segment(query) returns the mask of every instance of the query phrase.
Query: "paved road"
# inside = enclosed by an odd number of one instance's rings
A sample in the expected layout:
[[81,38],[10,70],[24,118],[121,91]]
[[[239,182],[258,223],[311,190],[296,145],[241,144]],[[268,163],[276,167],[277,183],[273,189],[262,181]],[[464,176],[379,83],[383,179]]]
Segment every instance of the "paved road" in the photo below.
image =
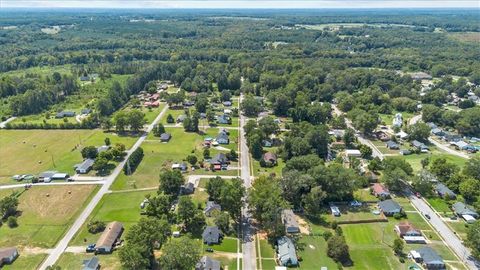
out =
[[436,146],[442,150],[450,154],[458,156],[462,158],[468,159],[472,158],[469,155],[463,152],[453,149],[447,145],[443,144],[444,143],[439,142],[431,137],[429,137],[429,141]]
[[16,117],[11,117],[6,120],[0,123],[0,128],[5,128],[5,125],[10,122],[16,119]]
[[[251,216],[248,210],[248,205],[245,205],[242,211],[242,228],[243,236],[242,240],[243,266],[243,270],[252,270],[256,269],[256,252],[254,238],[254,229],[251,224]],[[240,134],[240,153],[241,177],[244,183],[245,188],[249,189],[251,186],[251,182],[252,178],[250,172],[250,159],[249,150],[246,143],[245,134],[243,127],[246,122],[246,118],[244,115],[240,115],[240,125],[241,129]],[[240,97],[240,103],[243,99],[243,93]]]
[[[39,186],[54,186],[59,185],[57,186],[64,185],[62,186],[75,185],[93,185],[97,184],[97,185],[101,184],[105,184],[105,181],[91,181],[71,182],[65,182],[64,181],[60,182],[39,183],[32,184],[32,187]],[[0,190],[5,189],[24,188],[28,183],[22,183],[20,184],[4,185],[0,185]]]
[[431,217],[428,221],[440,235],[443,239],[446,244],[456,253],[461,260],[465,262],[470,269],[478,269],[476,265],[475,266],[475,261],[470,258],[471,254],[469,249],[464,246],[462,242],[457,235],[453,233],[450,229],[444,222],[441,217],[436,214],[429,206],[424,200],[415,196],[411,191],[407,191],[406,194],[410,200],[412,204],[420,213],[427,214]]
[[[149,125],[144,133],[127,153],[125,158],[114,170],[111,175],[105,178],[105,183],[96,194],[78,217],[62,239],[58,243],[47,258],[42,264],[39,269],[44,270],[49,266],[54,264],[65,250],[67,248],[68,244],[77,232],[85,222],[101,199],[105,194],[109,193],[109,189],[112,184],[117,176],[122,172],[124,164],[131,154],[134,151],[140,146],[147,137],[148,133],[153,129],[154,125],[156,125],[167,111],[169,107],[167,104],[164,108],[152,123]],[[72,182],[75,183],[81,183],[79,182]]]

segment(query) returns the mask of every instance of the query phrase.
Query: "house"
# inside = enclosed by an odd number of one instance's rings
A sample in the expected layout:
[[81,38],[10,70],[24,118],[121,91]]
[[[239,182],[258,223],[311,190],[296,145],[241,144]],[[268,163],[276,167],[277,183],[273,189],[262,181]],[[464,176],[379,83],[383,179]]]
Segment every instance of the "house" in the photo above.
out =
[[227,169],[227,167],[229,163],[228,159],[224,153],[220,153],[216,155],[210,160],[210,165],[211,163],[214,167],[214,170],[218,170]]
[[188,100],[190,101],[184,101],[183,104],[185,107],[190,107],[195,105],[195,102],[193,101]]
[[208,217],[210,217],[213,212],[216,211],[221,211],[221,206],[213,201],[207,201],[206,206],[204,210],[205,215]]
[[74,165],[75,172],[79,174],[85,174],[89,172],[92,168],[94,163],[94,159],[86,158],[82,163]]
[[207,256],[203,256],[197,264],[196,263],[195,270],[220,270],[221,268],[220,262],[217,260],[211,259],[211,258]]
[[222,104],[227,107],[228,107],[232,106],[232,102],[230,101],[224,101]]
[[203,242],[208,245],[217,244],[218,244],[222,241],[221,240],[223,237],[221,232],[217,226],[207,226],[203,232],[202,234]]
[[171,138],[172,137],[170,133],[162,133],[160,136],[160,141],[163,142],[168,142]]
[[400,113],[396,113],[393,119],[392,126],[395,127],[401,127],[403,123],[403,121],[402,114]]
[[57,173],[56,171],[47,171],[40,173],[38,176],[38,181],[41,182],[49,182],[51,181],[51,177]]
[[159,107],[160,104],[159,101],[147,101],[143,103],[144,107]]
[[95,256],[87,260],[83,260],[83,264],[82,262],[83,267],[82,270],[99,270],[100,268],[100,264],[98,258]]
[[87,115],[91,113],[92,111],[92,110],[88,108],[85,108],[81,110],[81,114]]
[[119,222],[115,221],[108,224],[107,225],[104,231],[98,240],[95,246],[95,252],[98,253],[111,253],[113,250],[117,241],[119,240],[124,230],[123,224]]
[[285,236],[284,236],[277,239],[277,258],[280,265],[285,266],[296,266],[298,265],[298,261],[295,247],[291,239]]
[[79,80],[83,82],[90,81],[90,77],[88,75],[86,76],[82,76],[78,79],[81,79]]
[[423,143],[416,140],[415,140],[411,142],[411,145],[419,150],[423,152],[429,150],[428,146]]
[[290,209],[284,209],[282,212],[282,222],[284,225],[287,233],[293,234],[294,233],[300,233],[300,228],[298,223],[295,218],[295,216],[292,210]]
[[232,110],[230,109],[224,109],[223,112],[224,114],[228,115],[232,114]]
[[445,269],[446,267],[444,262],[441,256],[438,255],[436,251],[431,248],[427,246],[428,247],[423,247],[417,250],[412,250],[410,253],[412,257],[417,263],[421,263],[426,269]]
[[77,114],[75,112],[69,111],[61,111],[63,112],[58,112],[55,117],[56,118],[72,117],[73,117]]
[[345,152],[346,152],[346,156],[349,157],[361,157],[361,152],[359,150],[355,149],[346,149]]
[[231,118],[229,118],[231,117],[225,114],[223,114],[218,116],[217,117],[217,123],[220,124],[231,124],[232,122]]
[[104,145],[102,146],[97,147],[97,153],[99,153],[107,151],[110,149],[110,146]]
[[389,141],[390,138],[389,137],[386,133],[382,131],[378,131],[377,133],[376,131],[376,137],[382,141]]
[[433,135],[441,137],[445,135],[445,132],[440,128],[435,128],[431,130],[431,132]]
[[267,166],[272,166],[276,165],[277,161],[277,155],[271,152],[268,152],[264,154],[262,158],[263,158],[263,160]]
[[225,132],[221,132],[217,135],[216,140],[216,142],[219,144],[229,144],[229,137],[227,133]]
[[182,123],[187,117],[186,115],[180,115],[176,118],[176,122],[178,123]]
[[391,141],[387,141],[386,143],[386,147],[393,150],[394,149],[399,149],[399,145],[395,142],[390,140]]
[[462,140],[462,137],[460,135],[450,132],[445,132],[444,137],[443,135],[443,140],[447,141],[448,142],[456,142]]
[[171,170],[179,170],[183,173],[187,172],[188,168],[188,165],[184,162],[180,163],[176,163],[172,164],[171,168],[173,169]]
[[407,133],[403,131],[399,131],[399,132],[395,134],[396,137],[401,139],[404,140],[408,138],[408,134]]
[[53,174],[50,178],[52,180],[68,180],[66,179],[70,178],[69,174],[63,173],[57,173]]
[[401,150],[398,152],[402,155],[409,155],[413,153],[409,150],[404,149],[406,150]]
[[410,73],[411,78],[414,80],[431,80],[432,78],[432,76],[424,72],[412,72],[414,73]]
[[10,247],[6,248],[0,248],[0,267],[1,267],[6,264],[10,264],[14,262],[19,255],[17,248],[13,247]]
[[330,205],[330,210],[331,208],[332,215],[337,217],[341,215],[340,209],[336,206],[334,205]]
[[461,202],[457,202],[452,205],[452,209],[456,215],[460,216],[460,217],[464,218],[464,216],[470,216],[476,219],[479,217],[478,213],[469,206]]
[[456,194],[450,189],[442,183],[437,183],[435,186],[435,190],[437,194],[441,197],[449,199],[454,199],[456,198]]
[[422,244],[426,243],[426,240],[422,235],[421,231],[417,229],[409,222],[403,222],[396,225],[395,226],[395,230],[397,233],[399,237],[404,239],[406,243],[422,243]]
[[374,183],[372,186],[372,191],[375,196],[381,198],[385,199],[390,197],[390,193],[388,189],[383,185],[379,183]]
[[384,215],[388,216],[392,216],[397,213],[401,213],[402,212],[402,208],[396,201],[389,199],[390,200],[380,201],[378,204],[378,206],[384,214]]
[[182,195],[186,195],[193,194],[195,190],[195,187],[193,183],[192,182],[188,182],[180,187],[180,192]]

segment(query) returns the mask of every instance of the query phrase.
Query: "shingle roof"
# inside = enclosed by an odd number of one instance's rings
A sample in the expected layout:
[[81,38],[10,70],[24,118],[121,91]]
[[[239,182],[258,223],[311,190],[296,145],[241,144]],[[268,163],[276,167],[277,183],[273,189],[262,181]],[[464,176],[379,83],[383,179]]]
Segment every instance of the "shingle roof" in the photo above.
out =
[[295,216],[292,210],[290,209],[284,209],[282,212],[282,221],[288,233],[298,233],[300,232],[299,225],[295,218]]
[[465,204],[461,202],[457,202],[452,205],[453,210],[459,215],[470,215],[474,217],[478,217],[478,213],[470,207]]
[[221,269],[220,262],[211,258],[207,256],[203,256],[200,260],[196,265],[195,269],[198,270],[219,270]]
[[401,210],[402,208],[396,201],[392,200],[386,200],[378,203],[379,207],[381,208],[383,212],[391,213],[392,212],[397,212]]
[[225,154],[224,153],[220,153],[216,155],[211,159],[210,163],[215,164],[224,164],[228,162],[228,160]]
[[87,260],[84,260],[83,263],[83,269],[81,270],[96,270],[98,268],[99,262],[98,258],[95,256]]
[[1,248],[0,251],[0,261],[1,261],[6,258],[8,258],[15,254],[17,251],[18,253],[17,248],[13,247],[10,247],[6,248]]
[[76,165],[75,168],[76,170],[80,170],[87,171],[92,167],[94,163],[94,159],[87,158],[81,163]]
[[112,247],[115,242],[121,234],[123,231],[123,224],[119,222],[115,221],[110,223],[109,223],[102,234],[98,240],[96,244],[96,247]]
[[442,264],[444,263],[442,257],[438,255],[436,251],[431,248],[427,246],[416,250],[421,256],[425,264]]
[[437,183],[435,187],[435,190],[442,196],[448,195],[450,197],[456,197],[456,194],[446,186],[442,183]]
[[221,235],[221,233],[218,227],[216,226],[207,226],[203,232],[202,235],[203,241],[207,243],[218,243]]
[[221,211],[221,206],[213,201],[207,201],[206,206],[204,210],[205,213],[208,213],[214,210],[217,210]]

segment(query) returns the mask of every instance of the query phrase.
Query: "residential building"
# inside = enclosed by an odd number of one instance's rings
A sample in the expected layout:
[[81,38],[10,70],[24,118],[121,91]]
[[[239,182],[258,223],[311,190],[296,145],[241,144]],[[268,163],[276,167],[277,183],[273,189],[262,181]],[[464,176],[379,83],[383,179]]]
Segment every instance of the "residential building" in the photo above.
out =
[[402,155],[409,155],[413,153],[409,150],[403,149],[405,150],[401,150],[398,152]]
[[346,156],[349,157],[361,157],[361,152],[359,150],[355,149],[347,149],[346,151],[345,149]]
[[197,264],[196,263],[195,270],[219,270],[221,269],[221,265],[219,261],[217,260],[215,260],[207,256],[203,256]]
[[293,234],[294,233],[300,233],[300,228],[298,223],[292,210],[290,209],[284,209],[282,212],[282,221],[285,227],[287,233]]
[[452,205],[452,209],[456,215],[465,218],[464,216],[470,216],[476,219],[479,218],[479,214],[471,207],[467,205],[462,202],[457,202]]
[[232,102],[230,101],[224,101],[222,104],[225,106],[229,107],[232,106]]
[[124,230],[123,224],[119,222],[115,221],[108,224],[107,225],[104,231],[98,240],[95,246],[95,249],[96,253],[111,253],[113,250],[117,241],[119,240]]
[[79,174],[85,174],[89,172],[92,168],[94,163],[94,159],[86,158],[82,163],[74,165],[75,172]]
[[397,213],[401,213],[402,212],[402,208],[396,201],[389,199],[390,200],[380,201],[378,204],[378,206],[385,216],[392,216]]
[[85,108],[81,110],[81,114],[87,115],[91,113],[92,111],[92,110],[88,108]]
[[437,183],[435,186],[435,190],[437,194],[441,197],[448,199],[454,199],[456,198],[456,194],[450,189],[442,183]]
[[385,199],[390,197],[391,194],[390,193],[388,189],[383,185],[379,183],[374,183],[372,186],[372,191],[375,196],[379,198]]
[[63,112],[58,112],[55,117],[56,118],[72,117],[73,117],[77,114],[75,112],[71,111],[61,111]]
[[176,122],[178,123],[182,123],[187,117],[186,115],[180,115],[176,118]]
[[429,147],[423,143],[416,140],[415,140],[411,142],[411,145],[419,150],[423,152],[429,150]]
[[49,182],[51,181],[51,177],[57,173],[57,171],[47,171],[40,173],[38,176],[38,181],[41,182]]
[[387,141],[386,143],[386,147],[393,150],[394,149],[399,149],[399,145],[395,142],[390,140],[391,141]]
[[395,127],[401,127],[403,123],[403,121],[402,114],[400,113],[396,113],[393,119],[392,126]]
[[409,253],[411,254],[413,259],[418,263],[422,264],[426,269],[445,269],[446,267],[444,262],[442,258],[436,251],[431,248],[427,246],[416,250],[413,250]]
[[408,134],[405,132],[401,130],[402,131],[400,131],[394,135],[396,136],[396,137],[401,139],[404,140],[408,138]]
[[193,183],[192,182],[188,182],[180,187],[180,192],[182,195],[186,195],[193,194],[195,190],[195,187]]
[[6,264],[12,264],[16,259],[19,255],[17,248],[13,247],[10,247],[6,248],[0,248],[0,267],[1,267]]
[[424,72],[413,72],[415,73],[410,73],[411,78],[414,80],[431,80],[432,78],[432,76]]
[[217,226],[207,226],[203,232],[202,234],[203,242],[208,245],[217,244],[219,244],[221,241],[222,237],[223,237],[221,232]]
[[268,152],[264,154],[262,158],[263,158],[263,160],[267,166],[273,166],[277,164],[277,158],[276,154],[275,154],[271,152]]
[[229,138],[228,134],[224,132],[220,132],[217,136],[216,138],[216,142],[219,144],[225,144],[225,145],[229,144]]
[[298,265],[298,261],[295,247],[291,239],[285,236],[284,236],[277,239],[277,258],[280,265],[285,266],[296,266]]
[[431,130],[431,132],[433,135],[441,137],[445,135],[445,132],[440,128],[435,128]]
[[83,264],[82,262],[83,267],[82,270],[99,270],[100,268],[100,264],[98,258],[95,256],[87,260],[83,260]]
[[408,243],[422,243],[422,244],[426,243],[426,239],[422,235],[421,231],[416,228],[409,222],[401,222],[395,226],[395,230],[400,238],[402,238]]
[[222,114],[222,115],[217,116],[217,120],[218,124],[227,124],[227,125],[232,123],[232,121],[231,117],[226,114]]
[[224,153],[220,153],[216,155],[210,160],[210,164],[212,164],[214,168],[212,169],[217,170],[227,169],[228,163],[229,165],[229,161],[228,159]]
[[216,211],[221,211],[221,206],[213,201],[207,201],[206,206],[204,210],[205,215],[208,217],[210,217],[213,212]]

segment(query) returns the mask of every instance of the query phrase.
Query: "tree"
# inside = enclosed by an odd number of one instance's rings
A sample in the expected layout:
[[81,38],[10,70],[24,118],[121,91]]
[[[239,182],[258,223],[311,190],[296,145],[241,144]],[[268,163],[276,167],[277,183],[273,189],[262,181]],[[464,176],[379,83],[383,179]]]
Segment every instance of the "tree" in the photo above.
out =
[[322,190],[320,186],[316,186],[318,187],[313,187],[310,192],[303,197],[302,201],[307,214],[314,215],[318,214],[321,210],[325,200],[327,196],[325,192]]
[[227,158],[232,161],[237,161],[238,157],[238,155],[234,149],[231,149],[229,153],[226,154]]
[[463,173],[466,175],[471,177],[477,180],[480,180],[480,157],[476,156],[478,157],[474,157],[468,160],[463,169]]
[[424,177],[429,174],[420,174],[415,176],[412,180],[412,184],[415,190],[424,196],[428,196],[431,195],[433,189],[433,185],[431,179],[428,177]]
[[150,258],[153,258],[153,253],[154,249],[160,249],[164,243],[168,240],[168,236],[171,235],[171,227],[166,219],[150,218],[144,218],[146,217],[140,219],[138,223],[132,226],[129,230],[126,236],[126,241],[129,243],[133,243],[142,247],[146,248]]
[[431,158],[427,157],[421,160],[421,162],[422,169],[423,169],[427,168],[430,163],[430,159]]
[[328,241],[327,242],[327,255],[337,262],[342,262],[340,263],[344,264],[350,261],[349,248],[343,236],[333,235],[335,236],[330,237]]
[[409,177],[403,170],[399,168],[396,168],[392,170],[385,170],[383,176],[382,175],[382,180],[389,189],[393,191],[398,191],[402,190],[403,184],[403,183],[408,181]]
[[267,137],[278,132],[279,131],[279,127],[272,117],[268,116],[267,116],[258,121],[258,128],[261,130],[265,137]]
[[95,159],[97,156],[98,152],[96,147],[94,146],[85,146],[81,151],[82,157],[85,158]]
[[100,172],[104,172],[108,167],[108,159],[107,159],[104,157],[100,157],[96,158],[93,164],[93,169]]
[[176,170],[167,170],[165,169],[161,171],[160,175],[160,179],[159,192],[164,192],[165,194],[170,195],[177,196],[180,190],[180,187],[185,181],[180,171]]
[[7,219],[7,224],[9,228],[14,228],[18,226],[17,219],[15,216],[9,216]]
[[186,158],[187,162],[188,162],[193,166],[195,166],[196,162],[197,164],[198,158],[194,155],[188,155]]
[[[191,231],[194,228],[198,228],[197,224],[194,224],[199,220],[196,220],[197,213],[199,213],[199,211],[189,196],[181,196],[178,203],[177,210],[177,221],[182,224],[187,231]],[[204,214],[200,212],[200,214],[202,214],[203,215]]]
[[347,148],[351,148],[353,143],[356,141],[355,131],[353,129],[349,128],[347,128],[344,133],[343,140]]
[[362,158],[369,159],[371,158],[373,152],[371,148],[368,146],[363,144],[361,145],[360,145],[359,149],[361,153]]
[[110,138],[106,137],[104,141],[104,142],[106,146],[110,146],[111,143]]
[[151,258],[149,258],[147,253],[146,248],[136,244],[127,242],[119,251],[119,258],[121,263],[124,268],[129,269],[148,269],[150,266]]
[[116,113],[114,117],[114,122],[115,128],[117,132],[124,132],[126,129],[129,123],[129,117],[127,112],[123,111],[120,111]]
[[209,159],[210,157],[210,150],[208,149],[204,149],[203,151],[203,155],[204,159]]
[[144,124],[146,124],[145,114],[142,112],[138,110],[133,110],[129,112],[128,111],[127,121],[132,131],[137,132],[141,129],[142,129]]
[[372,171],[372,172],[376,172],[382,169],[382,161],[377,157],[376,157],[371,160],[370,161],[368,165],[368,169]]
[[469,225],[468,229],[467,230],[467,234],[466,241],[468,245],[472,250],[473,256],[474,256],[479,259],[480,255],[480,221],[475,221],[473,224]]
[[129,175],[133,173],[142,160],[144,155],[143,149],[140,147],[139,147],[134,151],[132,152],[124,166],[123,170],[126,175]]
[[463,197],[468,201],[473,201],[477,198],[476,197],[480,195],[480,181],[477,180],[472,178],[469,178],[461,182],[459,186],[459,190]]
[[220,97],[221,101],[230,101],[231,99],[231,95],[230,91],[226,90],[223,90],[221,93]]
[[175,119],[173,118],[172,114],[168,114],[167,116],[167,120],[166,121],[171,124],[171,123],[175,123]]
[[225,212],[222,212],[215,216],[215,224],[221,231],[226,233],[230,231],[230,218],[229,214]]
[[403,254],[404,242],[400,238],[396,238],[393,243],[392,249],[396,255],[401,255]]
[[431,163],[430,168],[431,172],[436,176],[442,181],[448,181],[448,179],[452,177],[455,173],[459,171],[459,167],[456,164],[448,162],[445,158],[437,158]]
[[221,194],[224,183],[224,180],[220,177],[218,176],[214,178],[210,178],[206,186],[206,191],[209,195],[209,200],[211,200],[217,202],[217,203],[220,202]]
[[408,139],[411,141],[416,140],[424,142],[427,142],[430,135],[430,128],[427,124],[420,122],[418,122],[414,124],[407,127],[407,132],[409,135]]
[[220,203],[223,210],[227,211],[234,220],[239,220],[241,216],[241,209],[243,206],[243,198],[246,192],[245,188],[241,179],[237,178],[232,179],[223,185],[220,195]]
[[12,195],[7,196],[0,200],[0,217],[7,218],[16,214],[18,205],[18,201],[17,194],[15,193],[10,194]]
[[171,212],[170,211],[173,199],[171,195],[168,195],[162,192],[156,196],[148,199],[148,203],[145,212],[147,216],[152,217],[161,218],[165,216],[168,218]]
[[247,95],[243,100],[240,107],[244,114],[249,117],[255,117],[259,114],[258,113],[262,111],[262,108],[260,102],[255,99],[252,95]]
[[105,222],[97,220],[91,220],[93,221],[89,221],[87,225],[88,232],[94,234],[104,231],[106,227]]
[[[195,241],[187,237],[182,237],[173,239],[167,243],[165,245],[162,251],[162,254],[159,260],[160,265],[161,269],[170,270],[192,270],[200,258],[200,249]],[[137,268],[130,268],[133,269],[139,269]]]
[[159,125],[155,125],[155,127],[153,129],[154,136],[160,137],[159,136],[162,134],[166,132],[164,125],[161,123],[157,124]]

